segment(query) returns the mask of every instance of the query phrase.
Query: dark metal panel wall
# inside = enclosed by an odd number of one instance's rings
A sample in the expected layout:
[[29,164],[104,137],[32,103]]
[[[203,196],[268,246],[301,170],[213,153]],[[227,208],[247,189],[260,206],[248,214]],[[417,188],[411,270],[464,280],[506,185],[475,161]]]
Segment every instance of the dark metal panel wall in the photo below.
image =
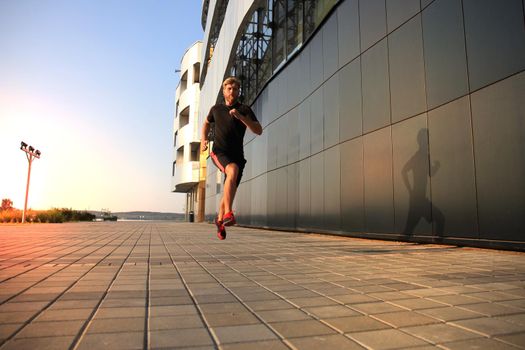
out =
[[272,170],[267,173],[267,203],[267,210],[266,208],[267,216],[267,221],[270,225],[275,226],[278,224],[276,206],[277,208],[277,174],[276,170]]
[[478,238],[478,232],[473,146],[471,127],[470,98],[467,96],[428,112],[430,163],[436,168],[431,177],[431,187],[432,203],[441,210],[445,219],[444,236]]
[[470,83],[470,90],[474,91],[488,84],[492,83],[517,71],[525,69],[525,29],[523,17],[523,4],[518,0],[495,1],[491,0],[463,0],[465,22],[466,42]]
[[[337,16],[331,16],[326,22],[322,28],[321,33],[322,37],[323,55],[323,68],[324,78],[325,82],[328,79],[338,70],[339,66],[338,57],[339,59],[338,46],[338,25]],[[341,40],[345,40],[344,36]]]
[[341,175],[340,146],[338,145],[323,152],[324,154],[324,212],[323,223],[325,228],[332,231],[341,231]]
[[311,195],[310,186],[311,178],[310,174],[311,166],[311,158],[309,157],[299,162],[299,207],[297,223],[297,228],[310,228],[312,219],[311,210]]
[[310,56],[311,46],[307,45],[301,52],[299,56],[295,59],[298,60],[299,69],[299,73],[297,83],[295,87],[299,92],[299,100],[302,101],[311,93],[311,85],[310,80],[311,82],[310,67]]
[[421,8],[424,8],[434,1],[435,0],[421,0]]
[[359,17],[358,4],[358,0],[345,0],[339,7],[337,11],[338,37],[339,38],[338,43],[339,67],[342,67],[355,58],[359,56],[360,52]]
[[361,48],[361,52],[366,50],[386,35],[386,9],[385,0],[371,0],[365,1],[361,0],[359,3],[359,7]]
[[324,228],[324,206],[325,192],[324,185],[325,187],[324,175],[325,171],[324,156],[324,152],[322,152],[311,156],[310,179],[310,195],[311,221],[310,223],[312,228],[319,229]]
[[310,118],[310,100],[306,98],[298,107],[298,114],[299,124],[298,128],[299,132],[299,159],[305,159],[311,155],[311,140],[310,133],[311,135]]
[[472,118],[474,141],[474,146],[480,227],[480,234],[482,238],[517,240],[523,240],[525,227],[525,72],[517,75],[472,94]]
[[419,114],[426,110],[425,80],[424,71],[421,20],[420,14],[412,19],[391,34],[388,38],[389,66],[392,122],[396,122]]
[[339,90],[339,74],[334,74],[330,79],[325,82],[322,88],[323,90],[324,124],[324,149],[331,147],[339,143],[340,126],[339,103],[340,105]]
[[342,230],[346,232],[365,232],[364,193],[363,144],[362,138],[357,138],[341,144],[340,156],[341,162],[341,219]]
[[[247,154],[253,164],[244,179],[236,205],[242,213],[242,224],[362,235],[367,233],[419,241],[438,236],[451,242],[495,242],[500,245],[510,241],[524,243],[525,211],[525,57],[525,26],[523,1],[453,0],[416,1],[386,0],[345,0],[299,53],[267,86],[254,103],[265,130],[262,137],[247,136]],[[207,212],[216,208],[207,204]]]
[[[456,98],[465,95],[468,91],[467,69],[462,8],[460,0],[443,0],[435,2],[423,11],[423,36],[425,59],[426,89],[428,108],[431,109]],[[447,23],[446,27],[442,23]]]
[[311,149],[311,153],[314,154],[319,152],[323,150],[324,146],[324,117],[325,111],[323,97],[323,88],[319,88],[309,97],[310,105],[310,111],[311,131],[310,135]]
[[365,211],[366,231],[371,232],[390,233],[394,232],[394,214],[393,191],[392,166],[392,152],[391,127],[386,127],[375,132],[368,134],[363,137],[364,151],[364,165]]
[[275,188],[276,192],[275,197],[276,200],[275,205],[275,222],[277,227],[289,227],[291,226],[287,221],[288,216],[287,215],[288,208],[287,197],[287,192],[288,182],[287,171],[286,167],[276,169],[275,174],[275,179],[276,183]]
[[298,163],[293,163],[286,168],[287,184],[287,202],[286,223],[286,227],[293,228],[297,227],[297,221],[299,205],[299,167]]
[[388,55],[387,40],[386,38],[367,51],[361,57],[362,83],[363,132],[369,132],[380,128],[390,124],[390,94],[388,68]]
[[362,135],[363,131],[361,80],[361,70],[360,59],[358,58],[345,66],[339,71],[339,109],[340,141],[342,142]]
[[299,107],[296,107],[288,112],[287,118],[288,122],[285,128],[287,131],[287,163],[290,164],[296,163],[300,158],[300,149],[299,116]]
[[387,24],[388,33],[390,33],[397,28],[420,11],[420,0],[386,0]]
[[323,81],[324,74],[323,71],[323,52],[322,31],[321,34],[319,33],[312,39],[309,45],[311,47],[310,52],[310,92],[318,87]]
[[278,168],[282,167],[287,165],[288,159],[288,153],[290,149],[288,147],[288,122],[289,114],[285,114],[284,116],[275,121],[274,129],[274,133],[276,136],[277,147],[276,166]]
[[267,149],[266,151],[268,156],[267,159],[267,168],[269,172],[277,167],[277,156],[278,142],[279,134],[276,127],[278,125],[274,122],[267,127],[265,131],[267,133],[268,141]]
[[430,196],[430,184],[427,118],[426,113],[392,126],[393,160],[394,201],[395,211],[395,232],[404,234],[408,236],[416,234],[430,235],[432,231],[432,222],[436,219],[441,228],[443,221],[437,208],[432,208]]

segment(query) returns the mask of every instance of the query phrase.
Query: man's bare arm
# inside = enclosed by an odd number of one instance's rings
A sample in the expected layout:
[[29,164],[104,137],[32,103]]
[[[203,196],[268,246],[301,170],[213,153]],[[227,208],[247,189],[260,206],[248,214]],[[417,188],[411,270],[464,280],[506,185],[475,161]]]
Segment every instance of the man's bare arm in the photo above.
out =
[[238,112],[236,109],[232,109],[229,114],[238,119],[242,122],[254,133],[258,135],[262,135],[262,127],[258,121],[255,121],[250,118],[247,117]]
[[208,143],[207,136],[209,132],[210,126],[210,124],[206,118],[205,120],[202,128],[201,139],[201,143],[200,148],[201,146],[201,152],[205,152],[208,148]]

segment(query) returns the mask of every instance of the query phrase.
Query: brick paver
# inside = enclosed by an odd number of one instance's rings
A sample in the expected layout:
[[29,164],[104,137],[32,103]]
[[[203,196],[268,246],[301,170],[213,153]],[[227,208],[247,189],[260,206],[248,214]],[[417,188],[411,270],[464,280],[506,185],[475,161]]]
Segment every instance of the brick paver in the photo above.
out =
[[228,229],[228,240],[217,241],[213,225],[157,222],[0,225],[0,349],[335,349],[422,349],[431,348],[460,349],[477,348],[508,349],[525,348],[525,253],[359,239],[323,235],[259,230],[237,227]]

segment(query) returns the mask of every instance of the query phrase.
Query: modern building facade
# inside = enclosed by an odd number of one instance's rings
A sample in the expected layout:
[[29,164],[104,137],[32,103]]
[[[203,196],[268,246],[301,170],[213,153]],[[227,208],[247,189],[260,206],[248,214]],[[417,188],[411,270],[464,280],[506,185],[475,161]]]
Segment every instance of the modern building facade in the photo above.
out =
[[[525,248],[525,6],[522,0],[268,0],[243,1],[205,0],[203,6],[204,43],[202,52],[200,125],[210,108],[220,97],[220,84],[226,76],[235,75],[241,79],[244,102],[251,105],[264,128],[263,135],[258,137],[247,132],[245,139],[247,164],[235,203],[236,219],[241,225],[424,242],[434,241],[472,245]],[[206,183],[206,218],[211,221],[217,212],[222,185],[221,175],[209,161]]]
[[202,42],[198,41],[191,46],[183,55],[180,66],[181,78],[176,90],[173,143],[172,192],[186,193],[186,213],[189,219],[203,220],[204,212],[204,201],[205,169],[201,169],[200,139],[198,118],[200,91],[200,86],[199,82],[201,65]]

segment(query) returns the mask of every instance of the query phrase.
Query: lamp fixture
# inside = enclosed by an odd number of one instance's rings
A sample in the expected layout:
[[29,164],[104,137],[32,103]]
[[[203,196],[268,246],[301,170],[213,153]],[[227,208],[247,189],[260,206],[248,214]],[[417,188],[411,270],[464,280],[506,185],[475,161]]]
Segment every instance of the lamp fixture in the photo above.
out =
[[24,209],[22,215],[22,223],[25,223],[25,216],[27,209],[28,194],[29,188],[32,161],[36,158],[40,159],[41,152],[38,150],[34,150],[36,149],[32,146],[28,146],[28,144],[22,141],[21,144],[20,149],[24,151],[26,154],[27,159],[29,164],[28,171],[25,200]]

